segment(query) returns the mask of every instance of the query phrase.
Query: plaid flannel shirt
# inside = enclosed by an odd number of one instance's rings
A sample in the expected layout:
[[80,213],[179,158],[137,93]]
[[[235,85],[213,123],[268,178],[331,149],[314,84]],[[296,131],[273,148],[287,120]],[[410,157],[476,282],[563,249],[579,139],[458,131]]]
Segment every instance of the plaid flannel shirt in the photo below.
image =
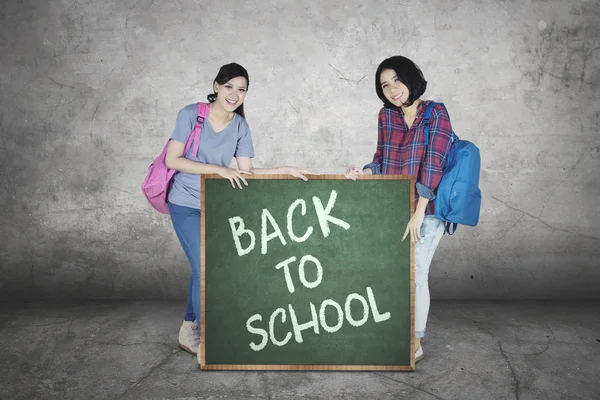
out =
[[431,101],[424,101],[417,106],[417,114],[410,129],[405,125],[403,109],[383,107],[379,114],[377,148],[372,162],[368,164],[363,168],[370,168],[374,174],[391,174],[414,175],[416,188],[414,205],[415,209],[420,196],[429,199],[425,214],[430,215],[434,214],[434,205],[435,193],[442,177],[445,167],[448,153],[452,143],[452,129],[450,119],[446,109],[443,105],[438,104],[433,108],[430,121],[429,138],[429,144],[425,155],[424,131],[425,125],[424,120],[425,108]]

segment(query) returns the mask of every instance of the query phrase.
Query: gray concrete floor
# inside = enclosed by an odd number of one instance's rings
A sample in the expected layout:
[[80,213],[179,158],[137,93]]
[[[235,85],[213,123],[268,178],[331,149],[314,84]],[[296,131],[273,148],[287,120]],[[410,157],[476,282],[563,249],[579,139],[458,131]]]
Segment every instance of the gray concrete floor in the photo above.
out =
[[0,400],[34,399],[254,399],[258,398],[279,399],[523,399],[600,399],[600,302],[468,301],[434,301],[431,308],[428,337],[424,343],[425,359],[418,364],[416,372],[322,372],[200,371],[194,357],[178,349],[177,338],[184,304],[180,302],[100,302],[73,304],[35,303],[25,304],[4,304],[0,306]]

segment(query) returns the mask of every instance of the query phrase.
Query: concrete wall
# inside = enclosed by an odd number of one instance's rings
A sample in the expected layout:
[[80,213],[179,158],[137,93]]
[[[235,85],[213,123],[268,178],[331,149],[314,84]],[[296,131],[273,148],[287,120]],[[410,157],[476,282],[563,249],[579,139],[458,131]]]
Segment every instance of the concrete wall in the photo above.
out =
[[598,1],[383,1],[175,1],[5,0],[0,7],[0,296],[6,299],[63,298],[185,298],[189,267],[167,217],[150,210],[139,188],[151,160],[158,154],[173,127],[179,108],[205,98],[220,65],[235,60],[251,73],[245,112],[253,133],[258,166],[299,165],[324,173],[341,173],[348,165],[368,163],[375,149],[379,103],[374,90],[374,72],[379,62],[391,55],[404,54],[419,63],[430,85],[424,97],[446,102],[457,134],[481,146],[483,206],[479,227],[460,229],[455,236],[443,238],[432,267],[430,282],[433,298],[600,298],[600,138],[600,5]]

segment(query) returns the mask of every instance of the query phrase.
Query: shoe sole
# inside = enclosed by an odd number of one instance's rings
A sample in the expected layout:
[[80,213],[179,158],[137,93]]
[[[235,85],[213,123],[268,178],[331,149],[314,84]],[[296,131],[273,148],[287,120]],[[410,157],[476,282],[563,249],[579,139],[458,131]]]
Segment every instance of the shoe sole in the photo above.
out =
[[415,359],[415,364],[424,359],[424,355],[422,355],[418,357]]
[[181,344],[179,344],[179,347],[183,350],[195,356],[197,356],[197,353],[193,351],[189,348],[188,347]]

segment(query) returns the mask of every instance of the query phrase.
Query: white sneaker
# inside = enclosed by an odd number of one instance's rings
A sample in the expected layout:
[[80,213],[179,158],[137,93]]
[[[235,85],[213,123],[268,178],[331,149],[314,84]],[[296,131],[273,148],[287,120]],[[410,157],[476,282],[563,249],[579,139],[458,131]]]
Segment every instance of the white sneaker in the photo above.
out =
[[415,353],[415,364],[420,361],[424,358],[424,353],[422,347],[423,346],[419,346]]
[[179,347],[185,351],[191,354],[196,355],[200,344],[200,335],[198,326],[196,321],[184,321],[180,329],[179,334]]

